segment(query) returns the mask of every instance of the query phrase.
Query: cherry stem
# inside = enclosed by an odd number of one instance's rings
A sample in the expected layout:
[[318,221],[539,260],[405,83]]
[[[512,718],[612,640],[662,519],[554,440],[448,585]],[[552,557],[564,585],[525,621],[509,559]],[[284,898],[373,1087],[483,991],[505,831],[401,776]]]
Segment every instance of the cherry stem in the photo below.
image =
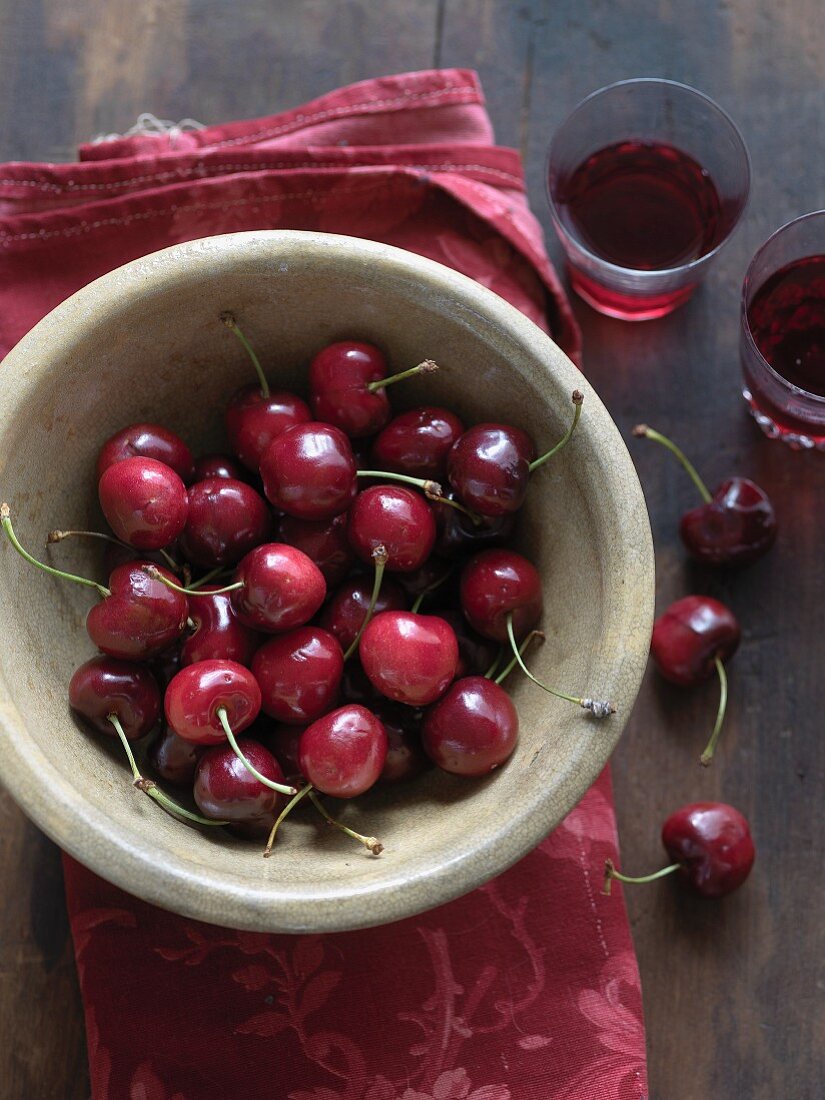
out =
[[443,501],[447,500],[442,495],[442,488],[439,483],[430,479],[422,479],[402,474],[392,472],[358,469],[355,476],[397,481],[412,485],[422,490],[429,499],[436,501]]
[[453,573],[454,567],[452,564],[442,577],[419,593],[410,610],[412,614],[418,613],[423,600],[428,596],[435,592],[447,582]]
[[369,604],[364,617],[352,642],[344,654],[344,661],[348,660],[357,650],[364,630],[372,617],[377,602],[388,557],[388,552],[382,543],[373,548],[372,555],[375,565],[374,582]]
[[368,392],[373,393],[389,385],[415,375],[431,373],[439,369],[437,364],[432,359],[426,359],[415,366],[385,378],[374,381],[367,384],[367,388]]
[[507,616],[507,628],[508,636],[515,658],[521,669],[532,682],[550,694],[575,704],[590,712],[596,718],[606,718],[611,714],[615,713],[615,707],[607,701],[598,700],[573,696],[552,688],[537,679],[526,666],[522,658],[515,638],[511,611]]
[[[185,595],[189,595],[198,594],[197,588],[191,587],[184,587],[179,585],[163,575],[156,567],[150,564],[146,564],[141,567],[150,577],[159,581],[171,589]],[[244,587],[244,581],[239,581],[224,587],[217,589],[209,594],[216,595],[234,591]]]
[[710,739],[700,758],[700,763],[707,768],[711,762],[720,734],[726,710],[728,694],[728,684],[727,675],[722,660],[717,656],[714,661],[720,684],[720,696],[716,719]]
[[384,850],[383,846],[376,837],[366,837],[355,831],[331,817],[313,789],[309,791],[309,796],[314,805],[329,825],[335,827],[365,846],[373,855],[377,856]]
[[465,515],[469,518],[475,527],[481,526],[482,521],[481,517],[472,511],[460,502],[454,499],[441,495],[437,495],[427,494],[429,499],[436,503],[447,505]]
[[[82,537],[103,540],[133,553],[136,549],[122,540],[103,532],[83,530],[58,530],[50,531],[46,540],[47,545],[57,543],[71,537]],[[172,570],[179,571],[181,567],[164,548],[159,548],[159,552]]]
[[134,779],[134,786],[146,794],[173,815],[198,824],[223,826],[229,824],[228,820],[211,819],[191,812],[161,791],[154,782],[143,777],[138,768],[129,743],[117,714],[111,713],[107,715],[108,721],[113,725],[124,747]]
[[547,452],[529,464],[529,468],[530,474],[544,464],[565,447],[572,437],[580,418],[584,396],[580,391],[575,390],[572,395],[572,401],[575,407],[573,421],[564,436]]
[[[525,638],[522,642],[519,648],[519,653],[522,657],[534,639],[540,639],[543,643],[545,636],[542,631],[532,630]],[[495,679],[496,684],[501,684],[514,668],[517,662],[515,655]]]
[[222,726],[231,747],[236,755],[247,770],[262,784],[278,793],[292,796],[296,793],[296,789],[288,785],[278,783],[269,779],[257,770],[246,757],[240,748],[228,721],[226,707],[219,707],[215,712]]
[[[208,584],[219,575],[224,572],[224,568],[220,566],[214,568],[195,581],[189,583],[188,588],[191,592],[201,589],[204,585]],[[210,595],[215,593],[209,593]]]
[[710,503],[712,499],[711,494],[695,468],[681,449],[672,440],[645,424],[638,424],[632,430],[633,437],[646,438],[664,446],[674,454],[694,483],[705,503]]
[[312,784],[309,783],[299,791],[297,791],[278,816],[269,835],[266,846],[263,853],[264,858],[268,858],[271,854],[271,851],[275,841],[277,831],[284,818],[291,812],[298,802],[313,790]]
[[270,390],[268,382],[260,362],[254,350],[237,324],[234,315],[227,311],[220,314],[220,319],[224,325],[232,331],[244,348],[251,359],[259,381],[261,394],[265,398],[270,398]]
[[503,647],[500,647],[498,652],[495,658],[487,670],[484,674],[484,679],[491,679],[494,675],[500,664],[505,651]]
[[100,596],[105,598],[111,595],[111,591],[104,586],[94,581],[66,572],[56,569],[41,562],[26,551],[19,542],[13,529],[10,514],[10,509],[8,504],[4,502],[0,506],[0,522],[6,535],[14,548],[26,561],[47,573],[53,576],[68,580],[96,589]]
[[648,875],[636,877],[628,876],[617,870],[611,859],[606,859],[605,865],[603,893],[609,896],[611,892],[612,879],[616,879],[626,884],[641,884],[648,883],[667,876],[680,869],[681,865],[676,862]]

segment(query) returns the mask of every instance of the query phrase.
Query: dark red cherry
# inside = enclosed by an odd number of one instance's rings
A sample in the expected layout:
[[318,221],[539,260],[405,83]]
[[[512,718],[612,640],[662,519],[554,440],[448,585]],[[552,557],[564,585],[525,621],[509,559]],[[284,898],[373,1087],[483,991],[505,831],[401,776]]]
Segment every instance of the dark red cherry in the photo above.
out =
[[503,643],[508,640],[507,619],[512,612],[513,629],[517,639],[537,625],[542,613],[543,601],[540,577],[532,564],[521,555],[507,549],[488,549],[477,554],[465,565],[460,581],[462,609],[471,626],[484,637]]
[[140,457],[152,459],[171,467],[186,485],[195,478],[192,452],[181,438],[161,425],[146,423],[137,423],[129,426],[114,434],[104,443],[98,455],[96,469],[98,483],[109,466],[128,458]]
[[186,488],[182,480],[172,468],[151,458],[134,457],[124,459],[109,466],[100,478],[98,489],[101,508],[114,534],[123,541],[140,550],[156,550],[169,545],[182,533],[186,522],[188,505]]
[[308,622],[319,609],[326,595],[326,585],[320,569],[300,550],[283,544],[269,543],[255,548],[242,559],[235,573],[234,581],[242,583],[243,587],[232,592],[232,604],[239,621],[252,628],[267,633],[281,633]]
[[346,515],[341,513],[327,520],[311,521],[285,515],[280,518],[278,526],[278,537],[280,542],[296,547],[306,554],[321,570],[329,589],[337,587],[349,573],[356,560],[348,541]]
[[233,609],[230,593],[214,592],[214,586],[207,586],[188,596],[189,606],[189,618],[194,624],[192,631],[184,640],[181,649],[181,665],[185,667],[205,660],[228,659],[249,667],[256,650],[263,640],[260,634],[239,621]]
[[281,511],[298,518],[317,521],[326,520],[348,509],[357,492],[355,459],[349,441],[344,433],[333,425],[311,421],[290,429],[272,442],[261,460],[260,471],[267,499]]
[[218,712],[224,709],[229,727],[236,734],[247,728],[256,718],[261,708],[261,693],[257,681],[249,670],[235,662],[224,660],[208,660],[182,669],[168,685],[164,702],[166,720],[172,730],[184,739],[200,745],[213,745],[226,741],[226,734]]
[[421,727],[423,711],[384,700],[374,708],[374,712],[384,725],[388,742],[387,756],[380,777],[382,783],[407,782],[431,767],[431,762],[424,751],[421,739]]
[[446,476],[448,452],[464,431],[464,426],[457,416],[449,410],[432,406],[424,406],[396,415],[379,434],[372,445],[372,463],[375,468],[438,481]]
[[737,650],[741,633],[738,621],[730,609],[720,602],[710,597],[693,595],[677,600],[654,622],[651,646],[651,653],[661,674],[671,682],[685,686],[693,685],[715,674],[715,659],[726,660]]
[[179,786],[189,786],[193,783],[198,762],[205,751],[204,747],[192,743],[181,738],[166,726],[152,744],[148,754],[149,760],[155,772],[161,779]]
[[505,762],[514,751],[518,738],[519,723],[516,708],[505,690],[493,681],[480,676],[470,676],[456,681],[426,713],[422,729],[423,746],[430,758],[444,770],[454,774],[469,776],[485,775]]
[[[439,556],[452,560],[491,546],[500,546],[510,538],[515,526],[516,518],[514,512],[494,517],[477,515],[474,520],[464,512],[440,501],[432,501],[431,506],[436,523],[436,539],[434,550]],[[452,491],[446,494],[446,500],[456,500],[456,494]]]
[[191,563],[206,568],[234,565],[249,551],[269,538],[272,530],[271,513],[264,499],[246,482],[226,478],[212,478],[193,484],[189,490],[189,504],[187,520],[180,539],[180,545],[185,558]]
[[247,476],[246,470],[230,456],[216,453],[211,453],[195,458],[193,482],[197,482],[217,477],[243,481]]
[[[251,774],[229,746],[217,746],[204,752],[197,766],[194,788],[194,798],[202,814],[207,817],[231,822],[233,831],[249,838],[262,837],[268,834],[278,813],[285,805],[285,798],[261,783]],[[269,751],[259,743],[247,737],[238,739],[239,748],[258,771],[273,782],[284,783],[282,768]]]
[[366,343],[346,341],[334,343],[322,349],[311,361],[309,374],[310,398],[315,418],[336,426],[353,438],[372,435],[387,423],[392,414],[385,388],[379,388],[373,393],[368,390],[369,383],[383,380],[387,375],[387,363],[383,354],[376,346]]
[[680,522],[680,535],[685,546],[695,559],[709,565],[746,565],[761,557],[770,547],[776,538],[777,522],[773,506],[768,496],[756,483],[746,478],[734,477],[724,481],[713,492],[711,501],[685,513]]
[[351,546],[361,560],[370,564],[374,561],[373,552],[380,546],[384,546],[387,552],[386,568],[391,571],[412,572],[418,569],[430,555],[435,541],[435,524],[432,511],[422,496],[404,487],[391,485],[379,485],[370,487],[359,493],[350,509],[348,521],[348,535]]
[[344,661],[341,646],[333,635],[320,627],[304,626],[266,641],[257,651],[252,661],[252,671],[261,689],[263,712],[281,722],[296,724],[308,724],[333,708],[337,702]]
[[[146,572],[144,561],[118,566],[109,577],[110,594],[90,609],[86,621],[87,631],[93,643],[106,654],[126,660],[144,660],[157,655],[173,645],[185,629],[188,612],[187,596],[173,590]],[[168,569],[152,565],[154,571],[174,582],[176,578]]]
[[341,798],[355,797],[372,787],[381,774],[387,754],[387,735],[381,722],[372,712],[359,705],[348,704],[323,716],[305,729],[300,739],[299,754],[301,773],[322,793]]
[[[320,621],[324,628],[334,634],[344,651],[348,650],[353,643],[367,613],[373,588],[372,578],[357,577],[344,583],[333,594],[323,610]],[[387,610],[401,610],[407,608],[407,601],[403,590],[391,579],[384,577],[375,606],[375,613]]]
[[99,731],[112,736],[117,736],[115,728],[109,719],[109,715],[116,715],[128,740],[140,739],[155,726],[160,715],[161,698],[157,682],[146,666],[105,656],[97,656],[83,663],[74,673],[69,684],[69,701],[71,708],[81,714]]
[[455,634],[446,621],[434,615],[422,615],[399,611],[385,611],[372,618],[365,629],[359,645],[359,655],[365,673],[375,688],[390,699],[413,706],[425,706],[442,696],[454,678],[458,662],[458,645]]
[[449,598],[452,589],[457,588],[457,573],[455,577],[455,584],[451,585],[449,579],[454,570],[454,564],[431,554],[418,569],[410,573],[399,573],[397,580],[411,602],[420,596],[425,594],[440,604]]
[[300,738],[306,726],[277,723],[262,714],[248,731],[248,735],[263,744],[275,757],[288,781],[301,787],[306,781],[300,774],[299,751]]
[[499,516],[517,511],[523,505],[530,474],[530,464],[536,457],[536,448],[530,436],[520,429],[505,424],[483,423],[468,429],[456,442],[448,455],[447,466],[449,483],[460,499],[470,510],[484,516]]
[[271,443],[288,429],[311,419],[310,409],[300,397],[285,391],[263,394],[259,385],[253,383],[240,388],[233,394],[225,411],[225,422],[230,448],[244,466],[257,473],[264,454]]
[[499,652],[499,646],[492,641],[484,638],[471,627],[460,610],[440,608],[437,613],[452,627],[456,635],[459,649],[459,661],[456,673],[457,678],[475,675],[482,676],[490,668]]
[[749,874],[755,858],[755,849],[747,820],[738,810],[728,804],[711,802],[701,802],[682,807],[667,818],[662,829],[662,842],[671,859],[680,865],[681,872],[696,892],[704,897],[720,897],[740,887]]

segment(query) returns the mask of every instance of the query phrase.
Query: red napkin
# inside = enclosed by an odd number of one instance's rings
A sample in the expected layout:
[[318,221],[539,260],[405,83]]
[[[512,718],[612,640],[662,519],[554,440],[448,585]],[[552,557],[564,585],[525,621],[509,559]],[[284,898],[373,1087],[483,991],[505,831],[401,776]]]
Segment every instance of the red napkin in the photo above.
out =
[[[640,1100],[647,1095],[639,977],[620,889],[609,899],[600,894],[603,861],[618,854],[609,775],[606,771],[555,833],[510,871],[465,897],[416,918],[368,931],[322,936],[268,936],[200,924],[148,906],[65,858],[66,891],[85,1008],[93,1100],[274,1100]],[[203,129],[141,134],[81,147],[78,165],[8,164],[0,167],[0,355],[45,313],[84,283],[126,261],[175,242],[227,231],[282,227],[320,230],[378,239],[426,255],[472,276],[520,308],[577,359],[580,339],[571,312],[544,252],[540,228],[528,209],[519,157],[513,150],[496,147],[476,76],[468,71],[447,70],[404,74],[349,86],[279,116]]]

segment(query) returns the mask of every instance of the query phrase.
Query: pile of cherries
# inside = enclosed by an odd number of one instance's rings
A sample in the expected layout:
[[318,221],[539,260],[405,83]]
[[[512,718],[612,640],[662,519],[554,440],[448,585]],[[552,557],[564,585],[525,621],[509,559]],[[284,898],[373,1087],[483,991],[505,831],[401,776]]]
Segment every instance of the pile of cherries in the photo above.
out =
[[[101,596],[85,620],[89,637],[100,652],[76,669],[69,686],[69,705],[102,733],[121,738],[137,787],[177,817],[202,825],[228,826],[241,836],[266,837],[269,854],[279,823],[300,799],[307,798],[325,818],[378,854],[381,843],[333,821],[319,795],[350,799],[377,784],[407,780],[432,764],[459,776],[482,776],[506,762],[518,742],[518,715],[501,684],[517,663],[536,684],[604,719],[614,710],[609,703],[559,691],[536,680],[522,658],[542,617],[542,588],[534,565],[507,546],[533,472],[567,444],[580,417],[582,396],[574,392],[570,429],[541,457],[528,433],[506,424],[486,423],[467,428],[449,409],[426,405],[393,417],[386,387],[437,368],[430,359],[390,377],[383,352],[367,342],[338,342],[321,349],[309,364],[309,403],[293,393],[272,391],[256,355],[232,316],[221,319],[247,349],[258,380],[232,394],[224,411],[229,453],[194,457],[183,440],[158,424],[131,424],[102,444],[96,470],[100,506],[112,532],[54,531],[50,543],[77,536],[104,540],[109,561],[107,585],[40,563],[20,545],[6,504],[0,520],[11,543],[28,561],[56,576],[90,586]],[[131,747],[160,725],[162,729],[147,752],[155,778],[143,775]],[[193,789],[196,812],[161,790],[158,781]]]

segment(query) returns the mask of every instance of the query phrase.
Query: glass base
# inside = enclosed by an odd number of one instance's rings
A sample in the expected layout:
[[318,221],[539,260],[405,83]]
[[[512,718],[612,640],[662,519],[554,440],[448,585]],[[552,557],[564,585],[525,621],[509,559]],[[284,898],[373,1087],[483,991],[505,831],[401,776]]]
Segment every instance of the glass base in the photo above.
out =
[[657,319],[667,315],[687,301],[692,295],[696,287],[695,283],[677,290],[655,295],[633,295],[610,289],[583,274],[568,264],[567,269],[572,289],[588,304],[601,314],[627,321],[641,321]]
[[743,387],[742,394],[755,421],[764,434],[769,438],[780,440],[794,450],[817,450],[825,453],[825,436],[816,436],[799,433],[783,428],[759,408],[749,389]]

